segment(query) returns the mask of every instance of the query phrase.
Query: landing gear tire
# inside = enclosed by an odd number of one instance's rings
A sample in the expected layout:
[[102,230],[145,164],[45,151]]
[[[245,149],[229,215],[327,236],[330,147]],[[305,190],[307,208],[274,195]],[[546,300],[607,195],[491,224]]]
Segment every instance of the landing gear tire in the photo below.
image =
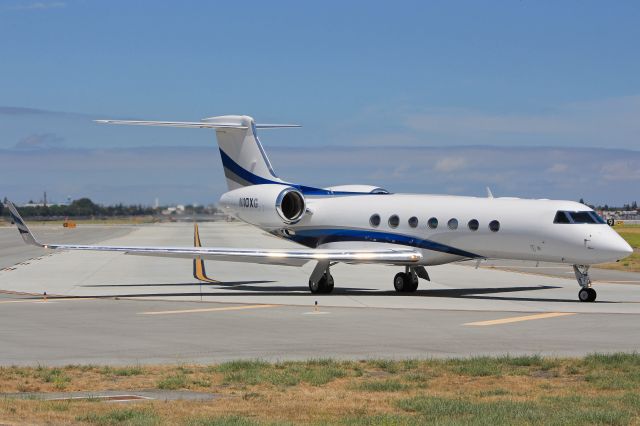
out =
[[401,272],[396,274],[393,281],[395,290],[398,292],[415,292],[418,287],[418,279],[416,276],[415,278],[409,273],[405,273]]
[[596,299],[597,295],[596,291],[592,288],[584,288],[579,291],[579,292],[578,296],[580,301],[583,302],[594,302]]
[[334,280],[331,274],[325,273],[319,281],[314,283],[310,279],[309,284],[309,288],[312,294],[328,294],[332,292],[334,288]]
[[581,289],[579,292],[578,297],[581,302],[595,302],[597,294],[595,290],[591,286],[591,280],[588,273],[589,269],[589,265],[573,265],[574,272],[579,285],[580,285]]
[[393,281],[394,287],[397,292],[404,292],[405,284],[405,274],[401,272],[396,274]]

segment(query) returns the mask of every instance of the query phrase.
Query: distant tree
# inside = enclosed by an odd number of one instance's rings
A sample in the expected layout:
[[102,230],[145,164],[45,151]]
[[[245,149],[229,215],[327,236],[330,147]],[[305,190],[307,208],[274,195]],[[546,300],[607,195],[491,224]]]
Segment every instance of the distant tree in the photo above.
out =
[[579,203],[584,204],[586,204],[583,198],[580,198]]
[[88,198],[81,198],[72,202],[70,206],[70,215],[77,216],[90,216],[95,215],[99,213],[100,208]]
[[603,210],[607,211],[609,210],[609,206],[606,204],[605,203]]

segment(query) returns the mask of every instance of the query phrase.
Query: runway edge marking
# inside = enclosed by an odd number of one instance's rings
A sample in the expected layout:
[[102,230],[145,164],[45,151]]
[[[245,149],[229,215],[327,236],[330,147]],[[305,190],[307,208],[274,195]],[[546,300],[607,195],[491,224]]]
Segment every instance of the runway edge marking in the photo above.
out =
[[505,318],[493,320],[479,321],[462,324],[468,326],[484,326],[497,325],[517,322],[533,320],[553,318],[557,317],[574,315],[577,313],[561,312],[552,312],[548,313],[544,313],[522,316]]
[[281,306],[276,304],[261,304],[259,305],[246,305],[229,307],[213,308],[207,308],[189,309],[183,310],[161,311],[154,311],[144,312],[138,313],[141,315],[166,315],[171,314],[194,313],[211,312],[226,311],[230,311],[252,309],[256,309],[276,307]]

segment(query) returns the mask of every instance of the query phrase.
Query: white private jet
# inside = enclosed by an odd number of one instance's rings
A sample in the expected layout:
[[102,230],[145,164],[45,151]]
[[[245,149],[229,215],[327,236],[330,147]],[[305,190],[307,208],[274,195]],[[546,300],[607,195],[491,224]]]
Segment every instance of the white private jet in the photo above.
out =
[[194,275],[203,281],[216,282],[206,277],[202,259],[299,266],[311,261],[317,262],[308,282],[311,293],[330,293],[335,286],[329,267],[339,262],[354,264],[384,264],[401,266],[405,270],[394,276],[393,284],[397,292],[415,292],[418,286],[418,278],[430,279],[425,267],[470,259],[509,259],[566,263],[572,265],[580,288],[578,298],[585,303],[597,299],[588,274],[589,265],[618,260],[632,254],[632,248],[591,209],[577,202],[540,199],[494,198],[489,190],[486,198],[439,195],[393,194],[377,186],[349,185],[319,188],[288,182],[277,177],[257,136],[257,129],[299,127],[294,125],[258,124],[249,116],[219,116],[192,122],[97,120],[98,123],[215,129],[229,191],[222,195],[220,204],[226,213],[280,237],[300,244],[300,249],[233,248],[201,247],[196,227],[195,247],[141,247],[40,243],[27,227],[13,204],[7,204],[24,242],[54,250],[122,251],[127,254],[194,259]]

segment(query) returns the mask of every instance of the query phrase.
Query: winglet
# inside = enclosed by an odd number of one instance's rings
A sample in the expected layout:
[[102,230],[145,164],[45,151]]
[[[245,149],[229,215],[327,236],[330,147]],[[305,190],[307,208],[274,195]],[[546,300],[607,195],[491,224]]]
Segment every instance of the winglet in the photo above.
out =
[[9,210],[11,218],[16,225],[20,234],[23,239],[25,243],[36,246],[45,247],[36,239],[27,226],[13,203],[7,200],[6,206]]
[[[206,274],[204,262],[201,257],[197,257],[193,259],[193,274],[196,279],[203,282],[214,283],[218,283],[219,281],[209,278]],[[201,243],[200,239],[198,226],[197,223],[194,223],[194,247],[201,247]]]

